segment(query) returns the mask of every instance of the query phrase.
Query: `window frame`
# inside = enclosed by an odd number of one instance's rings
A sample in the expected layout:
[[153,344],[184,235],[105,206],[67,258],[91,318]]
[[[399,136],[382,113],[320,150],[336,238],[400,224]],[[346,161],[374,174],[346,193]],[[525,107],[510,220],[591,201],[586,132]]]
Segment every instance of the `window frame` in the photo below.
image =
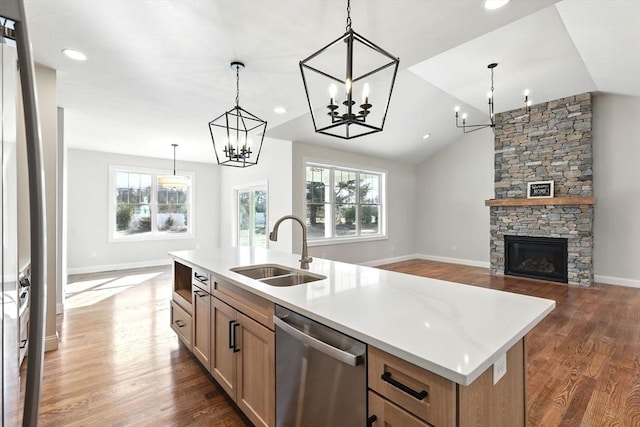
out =
[[[121,242],[158,241],[167,240],[193,239],[195,236],[195,200],[194,196],[195,186],[195,173],[191,171],[181,171],[179,175],[189,178],[190,182],[190,188],[187,197],[188,215],[187,220],[188,227],[186,233],[171,233],[161,232],[157,230],[157,216],[159,209],[157,190],[157,178],[161,176],[173,174],[173,170],[162,169],[158,168],[144,168],[132,166],[120,165],[109,165],[109,172],[108,221],[108,243]],[[137,234],[125,235],[118,234],[116,230],[116,214],[117,208],[116,185],[116,172],[147,174],[152,175],[151,184],[151,196],[149,201],[149,205],[151,209],[151,232]]]
[[[387,231],[387,179],[388,171],[383,169],[362,166],[332,161],[327,161],[305,158],[303,162],[302,208],[303,218],[306,224],[307,220],[306,175],[308,166],[312,166],[319,167],[331,170],[329,184],[331,201],[324,203],[329,206],[329,212],[325,212],[325,222],[328,217],[332,222],[331,233],[331,237],[308,237],[308,246],[322,246],[329,245],[388,240]],[[356,180],[360,180],[360,174],[372,174],[380,176],[379,205],[380,218],[379,227],[379,233],[372,235],[362,235],[360,227],[358,223],[358,234],[355,236],[347,236],[341,237],[336,235],[335,219],[334,218],[337,204],[335,200],[335,170],[356,172]],[[356,218],[360,218],[360,197],[358,184],[356,195],[357,207]]]

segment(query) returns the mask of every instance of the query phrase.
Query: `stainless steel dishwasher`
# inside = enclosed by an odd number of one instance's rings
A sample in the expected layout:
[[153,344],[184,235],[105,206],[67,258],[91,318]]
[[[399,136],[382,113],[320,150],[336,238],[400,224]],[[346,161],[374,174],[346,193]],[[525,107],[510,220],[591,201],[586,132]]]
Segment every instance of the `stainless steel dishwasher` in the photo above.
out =
[[366,345],[337,331],[277,305],[274,319],[276,330],[276,425],[283,427],[333,427],[366,426],[367,389],[366,380]]

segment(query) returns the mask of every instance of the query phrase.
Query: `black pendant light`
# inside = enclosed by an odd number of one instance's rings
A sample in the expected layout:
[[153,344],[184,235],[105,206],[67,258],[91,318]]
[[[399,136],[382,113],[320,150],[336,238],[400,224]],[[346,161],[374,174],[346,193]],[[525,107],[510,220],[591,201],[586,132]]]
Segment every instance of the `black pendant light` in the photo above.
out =
[[239,71],[246,67],[242,62],[235,61],[231,63],[231,67],[236,73],[236,106],[209,122],[209,126],[216,158],[219,165],[238,167],[242,168],[257,164],[261,150],[267,123],[239,106]]
[[[498,65],[497,63],[491,63],[486,67],[490,69],[491,75],[491,84],[490,91],[487,95],[488,99],[489,116],[490,122],[482,124],[468,124],[466,120],[468,118],[466,113],[462,114],[462,123],[459,122],[459,107],[455,108],[456,127],[462,128],[464,133],[468,133],[489,127],[491,128],[495,128],[496,124],[494,116],[494,74],[493,76],[494,70]],[[531,103],[529,99],[529,90],[524,90],[524,111],[522,115],[516,118],[502,123],[503,124],[528,123]]]
[[346,32],[329,44],[300,62],[302,78],[314,126],[316,132],[345,139],[350,139],[382,131],[384,124],[399,64],[399,59],[357,33],[352,29],[350,13],[350,0],[347,0],[347,11]]

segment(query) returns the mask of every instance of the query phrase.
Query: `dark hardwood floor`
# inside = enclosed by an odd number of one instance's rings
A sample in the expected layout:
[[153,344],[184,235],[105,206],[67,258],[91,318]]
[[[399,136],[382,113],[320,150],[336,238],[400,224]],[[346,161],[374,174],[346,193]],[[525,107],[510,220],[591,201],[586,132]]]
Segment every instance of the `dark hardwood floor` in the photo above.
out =
[[[65,314],[58,317],[59,349],[45,355],[40,426],[244,426],[249,424],[196,360],[179,343],[169,324],[169,301],[171,297],[171,273],[169,267],[70,276]],[[587,289],[525,279],[489,275],[487,269],[418,260],[382,266],[389,270],[554,299],[558,307],[527,336],[528,372],[528,416],[530,426],[640,426],[640,289],[600,285]]]

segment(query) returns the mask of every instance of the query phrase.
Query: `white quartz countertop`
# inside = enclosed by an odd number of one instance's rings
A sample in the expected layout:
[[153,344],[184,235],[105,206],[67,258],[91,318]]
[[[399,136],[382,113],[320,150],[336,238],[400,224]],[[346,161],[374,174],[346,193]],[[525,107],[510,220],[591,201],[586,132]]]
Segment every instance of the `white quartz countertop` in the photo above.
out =
[[169,253],[174,259],[207,269],[220,279],[224,279],[265,298],[462,385],[469,385],[555,308],[555,301],[362,266],[316,258],[310,265],[309,272],[326,276],[327,279],[289,287],[274,287],[231,271],[231,268],[261,264],[277,264],[299,269],[299,255],[263,249],[241,248],[223,248],[210,251],[182,251]]

